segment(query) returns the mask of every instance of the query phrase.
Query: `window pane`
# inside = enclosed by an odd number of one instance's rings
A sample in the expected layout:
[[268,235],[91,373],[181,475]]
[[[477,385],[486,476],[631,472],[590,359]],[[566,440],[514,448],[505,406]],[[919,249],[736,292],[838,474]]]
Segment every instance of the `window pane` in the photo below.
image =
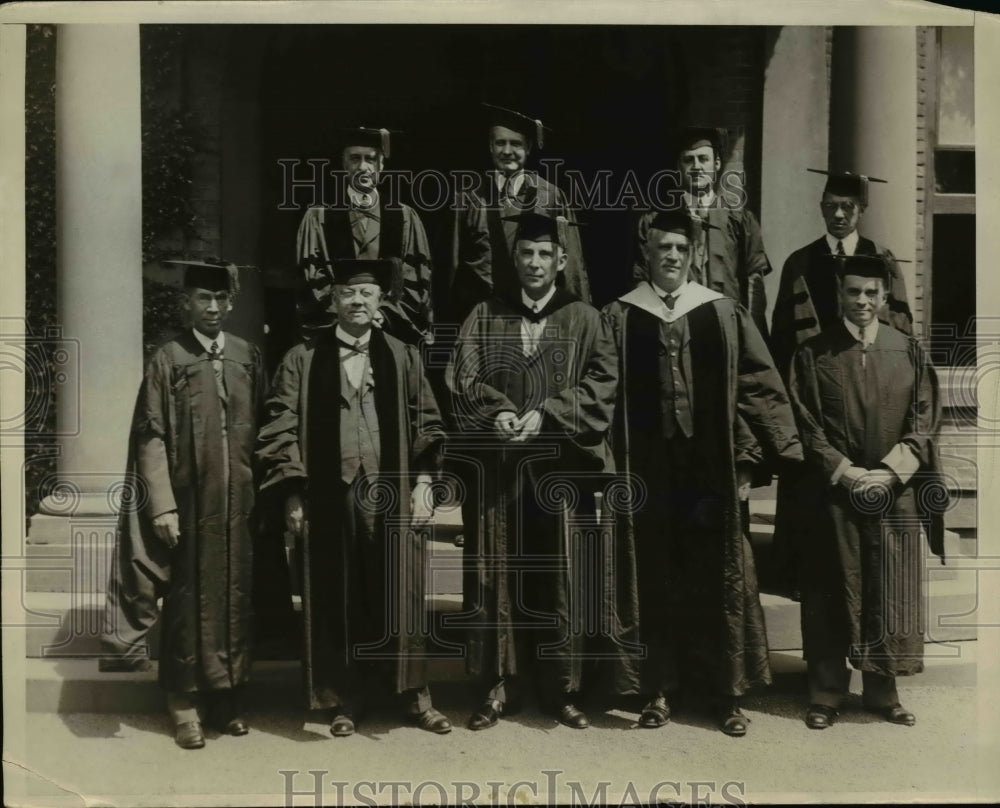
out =
[[973,334],[973,320],[976,310],[975,257],[975,215],[960,214],[952,215],[936,214],[933,219],[932,308],[931,336],[933,361],[938,365],[967,365],[976,364],[975,347],[969,339]]
[[935,149],[935,192],[940,193],[954,193],[971,194],[975,193],[975,152],[967,150],[945,149]]
[[945,145],[974,145],[974,88],[973,27],[942,27],[941,31],[938,85],[938,143]]

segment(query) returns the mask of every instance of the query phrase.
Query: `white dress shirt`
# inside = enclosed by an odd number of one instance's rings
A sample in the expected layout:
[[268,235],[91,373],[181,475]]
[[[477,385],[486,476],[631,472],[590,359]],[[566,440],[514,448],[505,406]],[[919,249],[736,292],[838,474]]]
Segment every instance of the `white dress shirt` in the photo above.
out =
[[[530,356],[535,353],[546,323],[547,317],[534,322],[522,316],[521,323],[522,348],[525,356]],[[547,294],[537,301],[530,298],[522,288],[521,293],[521,299],[525,307],[535,312],[540,311],[548,304],[555,292],[554,283]]]
[[859,239],[859,233],[855,230],[842,239],[838,239],[828,233],[825,234],[826,241],[832,254],[837,254],[837,244],[839,240],[843,246],[844,252],[847,256],[852,256],[855,254]]
[[217,344],[218,349],[220,353],[224,351],[225,337],[225,332],[221,331],[214,339],[205,335],[196,329],[192,328],[192,332],[201,345],[204,347],[207,352],[211,353],[211,346],[213,342]]
[[[367,376],[370,386],[374,386],[374,381],[369,362],[367,352],[357,352],[342,345],[339,348],[339,355],[349,381],[353,387],[360,388],[363,379]],[[337,325],[335,329],[336,338],[350,345],[358,344],[363,348],[367,346],[370,340],[371,334],[370,330],[360,337],[353,337]]]

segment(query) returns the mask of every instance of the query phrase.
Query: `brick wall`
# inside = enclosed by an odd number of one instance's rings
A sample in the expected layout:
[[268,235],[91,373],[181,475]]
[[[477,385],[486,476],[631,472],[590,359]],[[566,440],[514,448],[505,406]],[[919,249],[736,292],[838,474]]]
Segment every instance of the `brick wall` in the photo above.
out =
[[924,289],[925,283],[929,283],[930,257],[926,252],[927,243],[926,236],[927,174],[928,160],[932,158],[932,151],[928,146],[929,133],[927,116],[931,108],[928,96],[930,85],[928,55],[935,42],[934,28],[920,26],[917,30],[917,112],[916,135],[917,142],[916,159],[916,248],[914,258],[915,289],[908,290],[911,296],[911,307],[914,317],[914,333],[920,335],[923,331],[926,313]]

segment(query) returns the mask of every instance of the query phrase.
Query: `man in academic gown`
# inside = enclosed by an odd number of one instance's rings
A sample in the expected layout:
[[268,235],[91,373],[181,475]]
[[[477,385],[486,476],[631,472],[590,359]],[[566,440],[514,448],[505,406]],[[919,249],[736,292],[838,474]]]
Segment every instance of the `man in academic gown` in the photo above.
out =
[[415,345],[429,335],[433,320],[431,300],[431,254],[424,227],[416,212],[409,206],[389,197],[390,187],[379,187],[379,177],[390,154],[390,133],[386,129],[361,128],[342,131],[339,138],[344,183],[337,188],[332,207],[314,207],[307,210],[299,226],[296,243],[296,260],[303,267],[306,281],[318,299],[325,304],[329,302],[332,262],[341,259],[395,259],[399,262],[393,274],[391,288],[383,298],[378,314],[379,323],[384,331],[409,344]]
[[[482,175],[479,187],[461,194],[456,201],[449,308],[455,321],[462,322],[476,304],[494,295],[506,298],[517,294],[519,287],[514,257],[514,241],[517,224],[510,217],[516,213],[541,209],[575,222],[576,218],[563,191],[526,167],[527,159],[535,149],[542,149],[544,129],[540,121],[501,107],[483,103],[483,128],[488,134],[493,168]],[[565,265],[558,282],[566,291],[586,303],[590,303],[590,288],[579,235],[572,226],[566,233]]]
[[[468,723],[471,730],[492,728],[504,712],[516,710],[525,677],[534,675],[542,705],[567,726],[584,729],[590,723],[578,704],[582,667],[580,637],[573,634],[569,616],[581,605],[574,601],[572,575],[567,527],[574,512],[595,512],[594,498],[583,476],[604,472],[609,458],[606,443],[616,391],[617,365],[610,333],[599,312],[556,283],[567,264],[567,221],[534,211],[518,214],[514,256],[520,287],[506,298],[494,297],[477,304],[462,326],[447,380],[453,394],[457,433],[452,443],[464,445],[449,453],[466,460],[465,545],[464,611],[469,620],[468,671],[482,683],[485,699]],[[577,491],[576,505],[558,500],[564,484]]]
[[649,493],[626,511],[619,537],[634,547],[634,566],[619,568],[619,602],[630,591],[636,594],[638,638],[648,651],[645,660],[635,660],[636,676],[646,700],[638,721],[641,727],[659,728],[670,720],[669,690],[699,684],[715,704],[723,733],[744,736],[747,723],[738,699],[753,686],[770,682],[767,640],[751,546],[742,528],[741,501],[749,496],[753,469],[764,461],[796,463],[803,456],[786,393],[761,336],[746,309],[736,301],[691,280],[691,263],[698,226],[685,211],[662,212],[648,222],[645,249],[650,278],[603,310],[611,325],[621,361],[619,396],[612,439],[618,472],[641,477]]
[[159,675],[175,725],[177,743],[185,749],[205,746],[198,706],[207,708],[208,721],[221,732],[242,736],[248,731],[240,696],[249,675],[255,486],[251,460],[265,388],[261,355],[257,347],[221,329],[235,297],[236,267],[191,262],[184,267],[185,305],[194,327],[158,348],[147,367],[135,409],[129,448],[129,472],[136,475],[136,500],[122,510],[107,600],[103,641],[102,670],[136,669],[147,664],[146,633],[157,620],[157,598],[163,597]]
[[862,671],[864,706],[896,724],[913,725],[916,717],[900,705],[894,677],[918,673],[923,669],[922,600],[923,535],[937,555],[944,553],[941,505],[948,500],[938,474],[937,437],[941,411],[935,371],[913,338],[879,321],[891,279],[889,262],[881,256],[857,255],[840,259],[828,257],[826,270],[837,274],[842,319],[800,346],[792,361],[789,389],[806,452],[806,469],[801,472],[811,519],[809,541],[803,544],[802,636],[809,680],[810,702],[805,721],[813,729],[829,728],[848,689],[851,674],[843,659]]
[[393,266],[389,260],[349,260],[334,261],[332,297],[337,324],[289,350],[276,371],[256,454],[263,476],[262,490],[284,502],[286,528],[299,540],[305,642],[303,668],[309,707],[332,712],[330,731],[336,738],[351,735],[367,710],[389,693],[399,695],[406,718],[427,732],[449,733],[451,722],[432,706],[425,670],[424,535],[419,529],[433,517],[430,486],[439,465],[439,448],[445,436],[439,412],[416,349],[372,326],[384,293],[390,288]]
[[[717,129],[709,127],[688,127],[679,132],[676,144],[676,167],[681,184],[680,209],[687,211],[701,226],[695,228],[691,264],[691,280],[741,303],[748,310],[759,332],[767,338],[766,303],[763,277],[772,271],[766,255],[757,219],[735,193],[743,188],[719,187],[719,174],[722,164],[722,140]],[[651,211],[640,215],[637,231],[638,237],[633,281],[637,283],[648,278],[645,251],[649,225],[658,211]]]
[[[778,370],[786,381],[792,355],[796,348],[808,339],[841,320],[836,276],[828,259],[830,255],[879,255],[886,257],[890,279],[885,303],[878,313],[878,319],[907,335],[912,334],[912,320],[904,281],[891,251],[860,234],[857,230],[869,202],[869,180],[883,182],[877,179],[849,173],[817,172],[828,174],[820,205],[827,232],[815,241],[791,254],[784,264],[772,320],[771,347]],[[807,541],[812,514],[801,507],[803,500],[798,485],[800,478],[794,474],[779,480],[775,528],[772,546],[778,586],[795,594],[800,591],[799,572],[802,544]]]

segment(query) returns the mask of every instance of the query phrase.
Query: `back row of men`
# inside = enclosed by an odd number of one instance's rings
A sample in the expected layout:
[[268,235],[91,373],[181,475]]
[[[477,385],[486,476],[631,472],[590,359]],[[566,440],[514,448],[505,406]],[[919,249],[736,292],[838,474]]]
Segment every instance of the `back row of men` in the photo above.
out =
[[[718,168],[717,142],[699,135],[681,152],[694,208],[644,216],[636,286],[600,312],[585,302],[587,283],[571,218],[554,209],[558,191],[521,173],[551,199],[519,213],[488,205],[467,208],[466,238],[480,258],[457,266],[453,287],[469,304],[437,397],[414,344],[427,327],[417,219],[409,208],[379,212],[374,191],[353,211],[310,210],[300,230],[300,250],[314,258],[309,278],[335,321],[286,353],[266,395],[259,350],[221,329],[235,293],[230,268],[189,264],[184,278],[192,329],[159,349],[147,370],[133,423],[131,464],[149,493],[123,514],[106,622],[106,667],[145,665],[147,629],[157,620],[156,597],[164,596],[159,671],[181,747],[202,747],[201,708],[220,732],[247,733],[241,695],[248,676],[253,511],[258,490],[278,504],[296,544],[303,603],[305,689],[310,708],[327,710],[333,736],[351,735],[369,708],[396,697],[408,719],[429,732],[450,732],[450,720],[433,707],[426,679],[423,527],[433,519],[435,481],[449,475],[463,484],[465,653],[469,671],[482,685],[482,701],[467,720],[470,730],[487,729],[518,708],[530,676],[541,704],[567,727],[588,727],[581,697],[588,680],[637,699],[638,727],[660,728],[670,720],[670,692],[682,687],[704,692],[727,735],[747,733],[740,697],[770,680],[767,640],[744,512],[751,485],[781,474],[787,515],[804,540],[795,582],[802,589],[802,629],[809,674],[808,727],[832,725],[850,682],[844,659],[863,671],[865,707],[907,726],[916,720],[899,702],[894,677],[923,669],[919,590],[922,536],[941,554],[940,502],[921,489],[938,484],[935,438],[940,412],[934,373],[913,338],[895,265],[856,233],[865,184],[831,176],[822,204],[830,235],[792,257],[781,287],[789,289],[793,346],[775,364],[762,329],[762,276],[768,267],[752,215],[715,206],[710,178]],[[529,133],[507,117],[490,130],[499,178],[522,164],[531,144]],[[345,167],[382,164],[382,141],[344,147]]]

